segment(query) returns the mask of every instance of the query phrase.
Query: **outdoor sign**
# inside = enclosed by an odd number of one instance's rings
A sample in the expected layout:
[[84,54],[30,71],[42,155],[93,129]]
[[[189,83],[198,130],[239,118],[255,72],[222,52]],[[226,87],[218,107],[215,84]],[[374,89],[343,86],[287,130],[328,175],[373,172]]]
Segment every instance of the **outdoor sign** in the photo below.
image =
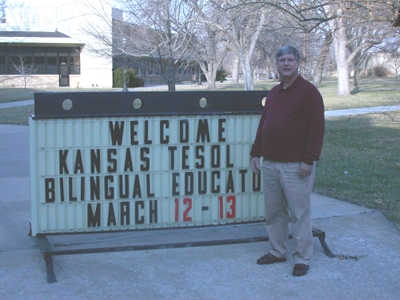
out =
[[264,219],[264,207],[260,175],[254,174],[251,169],[249,152],[254,139],[262,108],[262,100],[266,95],[267,91],[233,91],[227,92],[198,91],[194,92],[141,92],[35,93],[35,113],[30,119],[30,136],[32,235],[125,230],[213,225],[260,221]]

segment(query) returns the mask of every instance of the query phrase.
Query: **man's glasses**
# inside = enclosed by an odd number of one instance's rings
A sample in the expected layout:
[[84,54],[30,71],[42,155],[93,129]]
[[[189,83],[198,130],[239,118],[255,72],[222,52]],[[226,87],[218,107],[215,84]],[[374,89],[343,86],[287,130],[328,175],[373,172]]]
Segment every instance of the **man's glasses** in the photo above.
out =
[[287,63],[285,62],[289,63],[292,63],[296,61],[296,59],[290,58],[287,59],[281,58],[277,60],[279,61],[277,62],[282,63]]

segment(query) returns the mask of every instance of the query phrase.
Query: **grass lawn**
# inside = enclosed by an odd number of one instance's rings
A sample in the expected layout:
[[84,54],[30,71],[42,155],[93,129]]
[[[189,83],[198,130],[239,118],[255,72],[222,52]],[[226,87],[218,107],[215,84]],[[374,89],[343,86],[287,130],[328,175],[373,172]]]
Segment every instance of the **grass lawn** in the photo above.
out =
[[[324,195],[382,211],[389,219],[400,227],[400,111],[384,113],[330,118],[326,118],[326,131],[323,151],[318,166],[314,191]],[[323,96],[326,110],[393,105],[400,105],[400,83],[393,78],[367,78],[362,80],[358,89],[354,89],[351,96],[337,96],[337,80],[327,79],[322,82],[318,88]],[[0,123],[28,125],[28,115],[33,114],[33,104],[28,106],[0,109]],[[0,103],[20,100],[33,99],[33,89],[1,89],[0,98]],[[243,84],[234,85],[226,83],[217,85],[217,89],[236,90],[243,90]],[[269,90],[278,82],[256,82],[255,89]],[[177,90],[186,89],[204,89],[206,85],[198,86],[177,86]],[[86,91],[82,89],[52,89],[48,91]],[[121,89],[111,89],[116,92]]]
[[333,118],[326,119],[326,129],[322,154],[318,165],[314,191],[324,195],[382,211],[391,221],[400,225],[400,111],[383,113]]

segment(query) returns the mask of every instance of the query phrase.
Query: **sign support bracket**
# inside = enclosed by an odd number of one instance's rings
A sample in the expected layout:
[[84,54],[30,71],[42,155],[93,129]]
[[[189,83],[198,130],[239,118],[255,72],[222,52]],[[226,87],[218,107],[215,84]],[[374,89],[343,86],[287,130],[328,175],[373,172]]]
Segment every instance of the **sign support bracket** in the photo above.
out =
[[[52,247],[46,235],[44,234],[36,234],[36,240],[41,253],[45,261],[46,266],[47,280],[48,283],[53,283],[57,282],[53,266],[53,262],[52,255],[59,255],[83,254],[96,253],[119,252],[130,251],[147,250],[166,249],[192,247],[224,245],[269,241],[268,235],[239,238],[203,241],[181,242],[157,244],[134,245],[128,246],[103,247],[93,248],[69,249],[57,250]],[[313,227],[313,237],[318,237],[324,252],[328,257],[332,258],[336,256],[329,248],[325,240],[325,232],[317,228]],[[292,235],[289,234],[288,238],[292,240]]]

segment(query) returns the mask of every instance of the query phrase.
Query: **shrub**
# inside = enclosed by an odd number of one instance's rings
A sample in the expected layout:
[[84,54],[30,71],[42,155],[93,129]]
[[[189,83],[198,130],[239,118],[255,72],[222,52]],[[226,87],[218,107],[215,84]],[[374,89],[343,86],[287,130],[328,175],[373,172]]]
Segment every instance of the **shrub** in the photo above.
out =
[[[136,76],[136,71],[133,69],[126,69],[126,86],[129,87],[143,87],[144,85],[144,81],[143,79]],[[113,86],[114,88],[123,87],[123,77],[124,71],[122,68],[118,68],[113,71]]]
[[[221,70],[217,70],[217,73],[215,81],[218,82],[221,80]],[[222,80],[225,81],[226,79],[227,74],[225,70],[222,70],[222,78],[223,76]],[[202,82],[205,82],[206,80],[206,78],[204,74],[202,74],[201,77]]]
[[388,72],[387,68],[382,65],[379,65],[374,67],[374,76],[381,77],[387,76]]

